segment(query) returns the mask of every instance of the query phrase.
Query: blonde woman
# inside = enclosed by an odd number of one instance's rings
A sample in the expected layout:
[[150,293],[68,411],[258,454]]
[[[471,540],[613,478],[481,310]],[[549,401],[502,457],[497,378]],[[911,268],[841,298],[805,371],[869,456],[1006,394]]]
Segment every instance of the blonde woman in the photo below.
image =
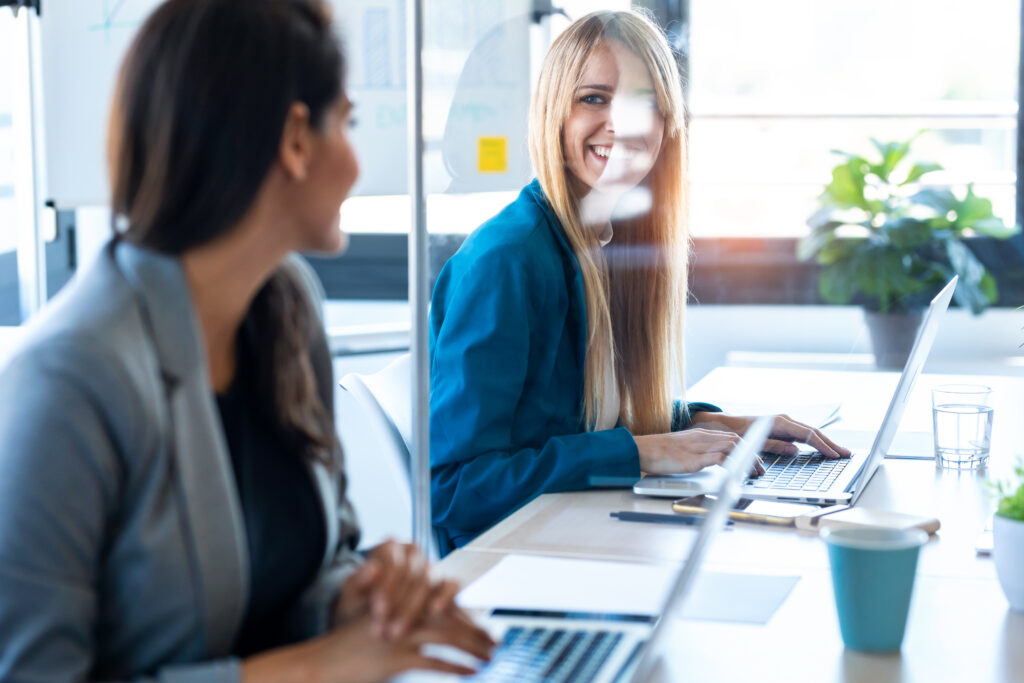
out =
[[[531,108],[529,142],[536,178],[509,207],[475,231],[441,271],[433,296],[431,315],[432,385],[431,441],[433,521],[441,536],[457,547],[539,493],[583,489],[601,482],[637,479],[642,472],[683,474],[723,461],[753,418],[723,415],[715,406],[672,399],[673,378],[681,385],[687,272],[685,115],[679,73],[664,35],[649,19],[631,12],[595,12],[575,22],[553,44],[544,63]],[[779,416],[767,449],[784,453],[796,452],[792,441],[805,441],[832,458],[850,454],[814,429]]]

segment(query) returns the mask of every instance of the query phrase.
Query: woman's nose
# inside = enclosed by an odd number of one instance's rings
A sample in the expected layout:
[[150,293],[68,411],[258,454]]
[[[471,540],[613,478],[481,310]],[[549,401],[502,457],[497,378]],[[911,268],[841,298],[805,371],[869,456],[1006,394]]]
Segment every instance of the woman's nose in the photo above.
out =
[[614,134],[616,126],[615,123],[615,117],[614,113],[610,107],[605,118],[603,128],[606,133]]
[[617,131],[621,136],[636,137],[644,137],[653,129],[653,115],[648,103],[641,98],[627,98],[616,98],[611,105],[607,130]]

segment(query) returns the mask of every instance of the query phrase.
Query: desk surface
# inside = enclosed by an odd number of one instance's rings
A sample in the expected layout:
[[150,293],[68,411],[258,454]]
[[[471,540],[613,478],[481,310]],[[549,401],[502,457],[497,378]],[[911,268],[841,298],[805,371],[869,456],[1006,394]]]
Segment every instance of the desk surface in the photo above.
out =
[[[1024,680],[1024,615],[1010,611],[996,579],[991,559],[975,556],[974,544],[994,506],[984,484],[992,475],[987,472],[959,472],[936,469],[933,462],[918,460],[885,460],[860,500],[862,506],[939,517],[943,528],[922,551],[904,646],[900,655],[866,655],[845,651],[839,633],[825,548],[814,534],[737,524],[717,536],[704,565],[708,570],[759,573],[784,573],[802,576],[793,592],[766,626],[694,621],[672,621],[671,628],[680,648],[668,658],[667,680],[688,680],[883,681],[1001,681]],[[623,489],[542,495],[439,564],[440,572],[468,584],[510,552],[653,563],[676,563],[684,559],[697,532],[690,527],[624,522],[608,517],[612,510],[669,511],[670,500],[638,497]],[[747,402],[765,397],[789,398],[804,389],[822,397],[839,390],[844,397],[844,421],[866,424],[886,408],[878,393],[888,396],[897,377],[891,373],[842,373],[780,369],[718,368],[690,391],[693,398],[716,400],[727,406],[732,397]],[[979,378],[924,376],[910,401],[903,423],[920,428],[922,406],[930,422],[929,388],[935,384],[968,379],[990,383],[994,390],[993,472],[1008,470],[1020,430],[1012,416],[1021,415],[1024,380],[1001,377]]]

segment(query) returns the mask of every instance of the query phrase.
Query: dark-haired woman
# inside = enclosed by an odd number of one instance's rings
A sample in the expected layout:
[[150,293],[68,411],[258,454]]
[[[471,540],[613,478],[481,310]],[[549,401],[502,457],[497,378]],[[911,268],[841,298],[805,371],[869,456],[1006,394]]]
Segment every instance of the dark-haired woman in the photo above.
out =
[[120,72],[108,136],[112,206],[120,230],[96,260],[28,327],[25,346],[0,375],[0,679],[41,681],[153,679],[172,681],[376,681],[413,667],[467,673],[466,669],[422,655],[420,645],[443,642],[484,658],[494,643],[453,605],[454,585],[431,581],[424,559],[410,546],[386,543],[362,562],[354,552],[358,533],[345,493],[340,450],[333,427],[331,366],[313,295],[290,251],[341,249],[338,209],[359,172],[346,132],[350,108],[342,83],[344,63],[323,7],[315,0],[168,0],[142,26]]

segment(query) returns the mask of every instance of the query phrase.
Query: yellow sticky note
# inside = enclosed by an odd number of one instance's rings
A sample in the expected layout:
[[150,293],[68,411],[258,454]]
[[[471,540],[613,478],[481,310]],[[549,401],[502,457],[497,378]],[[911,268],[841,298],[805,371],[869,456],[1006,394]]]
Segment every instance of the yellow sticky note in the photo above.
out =
[[503,173],[507,171],[507,139],[503,137],[479,137],[478,142],[478,172],[483,173]]

